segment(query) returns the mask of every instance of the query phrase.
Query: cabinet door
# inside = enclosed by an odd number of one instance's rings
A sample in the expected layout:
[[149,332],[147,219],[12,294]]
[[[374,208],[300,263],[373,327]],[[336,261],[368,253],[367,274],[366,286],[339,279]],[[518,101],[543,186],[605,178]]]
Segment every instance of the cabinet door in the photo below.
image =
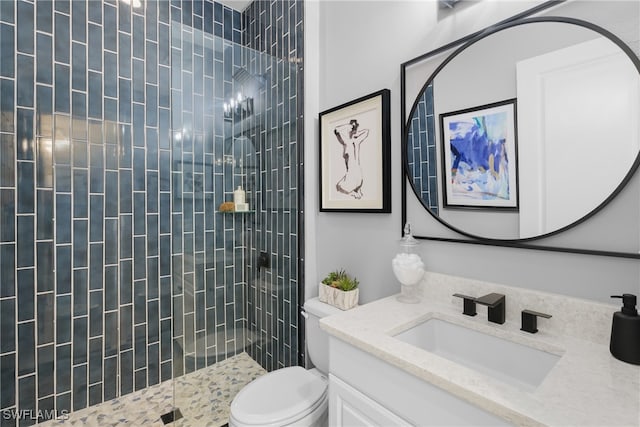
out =
[[410,424],[378,403],[336,377],[330,374],[329,377],[329,425],[333,427],[385,426],[409,426]]

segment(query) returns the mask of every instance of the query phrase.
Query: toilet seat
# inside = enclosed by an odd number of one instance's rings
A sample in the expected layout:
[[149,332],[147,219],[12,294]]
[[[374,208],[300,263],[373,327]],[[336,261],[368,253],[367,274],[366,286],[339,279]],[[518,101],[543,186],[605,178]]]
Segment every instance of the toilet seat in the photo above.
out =
[[292,424],[308,415],[326,403],[327,399],[327,383],[323,378],[310,372],[299,366],[295,366],[274,371],[256,379],[238,393],[231,404],[231,414],[234,425],[243,425],[247,426],[258,425],[285,425]]

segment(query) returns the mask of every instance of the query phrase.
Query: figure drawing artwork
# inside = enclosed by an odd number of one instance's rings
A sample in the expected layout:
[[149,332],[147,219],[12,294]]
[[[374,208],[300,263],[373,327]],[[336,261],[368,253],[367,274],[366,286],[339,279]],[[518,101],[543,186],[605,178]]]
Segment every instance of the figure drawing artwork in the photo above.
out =
[[348,211],[383,212],[389,208],[389,173],[388,169],[389,133],[388,119],[384,113],[388,114],[388,91],[384,90],[320,114],[320,210],[325,211]]
[[515,124],[516,104],[515,99],[441,115],[441,121],[444,181],[444,207],[476,207],[518,209],[517,168],[517,137]]
[[335,127],[334,133],[338,142],[342,148],[342,156],[344,160],[345,173],[336,184],[336,191],[360,200],[363,196],[362,188],[364,183],[364,176],[360,157],[361,145],[369,135],[369,129],[359,129],[359,123],[357,119],[352,119],[346,124],[342,124]]

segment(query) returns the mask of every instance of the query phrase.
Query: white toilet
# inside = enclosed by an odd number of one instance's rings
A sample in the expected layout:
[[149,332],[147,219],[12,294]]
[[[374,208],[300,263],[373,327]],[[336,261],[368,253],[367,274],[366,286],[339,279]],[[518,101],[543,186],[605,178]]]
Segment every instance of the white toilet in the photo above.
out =
[[283,368],[266,374],[251,382],[238,393],[231,404],[229,427],[280,427],[285,426],[318,427],[327,425],[328,409],[328,382],[326,376],[328,372],[328,335],[319,327],[319,318],[342,312],[340,309],[320,302],[316,297],[304,303],[304,308],[308,316],[306,320],[306,335],[308,354],[316,368],[308,370],[298,366]]

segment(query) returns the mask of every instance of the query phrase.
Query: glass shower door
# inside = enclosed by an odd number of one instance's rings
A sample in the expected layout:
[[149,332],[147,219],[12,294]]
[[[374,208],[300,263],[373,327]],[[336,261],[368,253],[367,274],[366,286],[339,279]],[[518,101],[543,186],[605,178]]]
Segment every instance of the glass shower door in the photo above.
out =
[[[224,425],[228,420],[228,405],[235,394],[248,382],[269,370],[297,363],[297,178],[299,167],[296,145],[295,108],[296,66],[174,21],[171,34],[171,146],[170,150],[171,190],[171,319],[163,333],[171,333],[171,360],[175,408],[180,410],[182,425]],[[226,211],[222,203],[233,202],[233,193],[239,186],[246,192],[247,211]]]

